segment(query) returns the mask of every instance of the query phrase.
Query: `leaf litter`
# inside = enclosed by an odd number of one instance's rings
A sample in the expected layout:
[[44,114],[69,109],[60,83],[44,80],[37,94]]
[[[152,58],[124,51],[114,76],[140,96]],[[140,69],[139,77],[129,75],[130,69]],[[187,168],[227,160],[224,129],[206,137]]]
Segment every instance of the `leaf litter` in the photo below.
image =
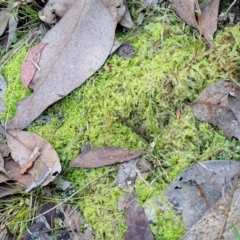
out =
[[201,92],[196,100],[191,104],[195,117],[202,121],[207,122],[215,126],[224,131],[224,133],[228,138],[235,137],[240,141],[240,121],[238,109],[239,109],[240,97],[240,86],[234,82],[230,80],[225,79],[216,82],[207,87]]
[[[110,13],[104,4],[98,0],[92,1],[75,1],[73,6],[67,12],[64,16],[42,39],[41,43],[47,44],[41,53],[41,57],[39,63],[39,68],[42,70],[36,72],[29,86],[35,91],[26,98],[18,102],[15,115],[10,121],[7,127],[9,129],[24,129],[44,111],[49,106],[62,98],[81,85],[97,70],[102,66],[109,54],[113,45],[114,41],[115,30]],[[64,34],[61,33],[64,28]],[[94,39],[98,39],[97,43]]]
[[184,234],[180,239],[183,240],[208,239],[234,239],[237,237],[234,235],[233,226],[235,226],[238,230],[240,227],[240,225],[238,220],[240,215],[239,199],[240,191],[239,177],[240,173],[239,168],[238,171],[233,178],[231,182],[227,182],[227,184],[230,184],[229,191],[226,191],[226,188],[223,188],[223,195],[209,211],[204,214],[195,225]]
[[[30,96],[19,102],[16,114],[8,125],[7,136],[13,159],[8,161],[0,161],[2,170],[0,174],[13,179],[17,182],[15,186],[22,185],[22,189],[28,189],[35,182],[42,179],[40,184],[36,183],[33,187],[46,184],[53,180],[52,172],[61,172],[60,160],[54,157],[56,166],[51,162],[50,166],[45,159],[52,159],[54,150],[50,149],[51,154],[46,158],[45,150],[49,147],[49,143],[40,137],[33,134],[28,135],[27,132],[12,129],[24,129],[50,105],[63,97],[79,86],[95,71],[101,67],[110,53],[114,43],[114,31],[118,22],[130,28],[133,24],[125,1],[117,0],[113,2],[105,0],[103,5],[96,1],[92,3],[74,1],[64,8],[64,1],[50,0],[39,14],[42,20],[51,23],[56,22],[58,17],[62,18],[58,24],[53,27],[39,44],[41,47],[35,52],[30,52],[29,65],[32,70],[27,70],[26,65],[21,68],[31,75],[21,78],[26,87],[30,86],[35,91]],[[208,122],[224,130],[226,136],[239,138],[239,104],[238,87],[224,79],[219,89],[215,84],[206,97],[203,93],[192,105],[195,115],[200,119]],[[198,29],[212,47],[212,37],[217,28],[218,0],[208,1],[203,5],[190,0],[186,2],[172,0],[172,6],[183,21]],[[217,171],[215,161],[211,161],[214,166],[214,170],[207,183],[200,182],[204,175],[202,171],[199,177],[194,176],[173,189],[171,183],[167,189],[171,189],[170,194],[184,187],[190,192],[190,197],[194,198],[197,208],[210,209],[220,197],[219,191],[221,187],[215,188],[219,183],[226,190],[230,189],[232,185],[223,185],[223,180],[230,182],[229,178],[235,174],[220,176],[221,180],[215,180],[214,175]],[[122,162],[137,158],[144,150],[130,151],[111,146],[94,149],[89,149],[72,160],[69,167],[85,167],[94,168]],[[142,207],[137,207],[135,193],[125,195],[129,199],[125,217],[128,228],[125,234],[125,239],[131,239],[142,236],[146,239],[153,239],[149,225]],[[121,187],[126,187],[128,183],[128,178],[132,176],[131,183],[135,182],[136,174],[135,169],[137,160],[133,160],[128,163],[122,163],[124,175]],[[94,22],[93,30],[87,24],[92,19],[97,19],[100,12],[104,22],[100,24]],[[188,202],[185,195],[173,196],[175,207],[179,207],[182,203],[181,197]],[[196,216],[186,226],[192,226],[204,213],[199,213],[195,210]],[[105,35],[100,40],[99,46],[91,41],[87,42],[100,34]],[[78,53],[83,52],[83,57],[78,59],[73,58],[73,50]],[[60,36],[63,28],[69,30],[60,41],[56,36]],[[80,222],[69,226],[71,230],[79,230]],[[215,192],[211,201],[205,191]],[[188,169],[179,177],[180,181],[186,178]],[[80,220],[80,215],[76,213],[71,221]],[[75,61],[79,65],[83,66],[83,70],[77,71]],[[45,226],[41,223],[36,223],[36,230]],[[66,83],[66,76],[70,78],[72,85]],[[1,182],[6,186],[9,179],[5,179]],[[65,62],[73,59],[67,67]],[[79,41],[77,48],[71,47]],[[34,169],[37,161],[38,173]],[[197,7],[197,20],[194,14]],[[221,92],[214,95],[216,89]],[[199,199],[203,200],[199,208]],[[85,39],[78,38],[81,34]],[[0,185],[0,197],[1,191],[3,185]],[[237,190],[236,183],[233,190]],[[193,192],[198,197],[193,197]],[[208,183],[212,181],[213,186]],[[79,76],[83,76],[79,81]],[[19,156],[16,151],[20,151]],[[67,209],[64,214],[67,215]],[[112,21],[109,22],[110,16]],[[10,169],[14,168],[15,172]],[[110,10],[110,14],[106,10]]]
[[126,240],[137,239],[152,240],[154,239],[151,230],[149,226],[149,223],[143,208],[144,207],[138,206],[137,202],[137,198],[136,194],[132,192],[133,193],[126,193],[124,196],[126,200],[125,221],[128,228],[127,229],[124,234],[124,239]]
[[202,34],[212,48],[213,44],[212,40],[213,36],[217,29],[218,18],[219,0],[208,0],[203,2],[203,4],[199,4],[199,0],[172,0],[172,7],[173,9],[181,19],[189,25],[195,28],[199,31],[200,37]]
[[52,239],[53,235],[55,238],[57,235],[57,239],[88,240],[92,239],[92,231],[91,227],[86,227],[83,231],[84,225],[84,221],[83,217],[79,211],[77,211],[75,207],[68,204],[63,204],[58,206],[54,203],[49,202],[44,204],[40,207],[37,215],[39,216],[28,228],[23,234],[22,238],[26,240],[28,239],[32,239],[32,236],[38,237],[42,239]]
[[[14,130],[8,130],[6,134],[7,138],[8,145],[11,151],[11,155],[14,160],[19,166],[21,169],[19,172],[19,174],[26,172],[32,176],[32,184],[36,183],[35,187],[42,184],[43,186],[54,180],[56,173],[61,173],[61,166],[60,161],[56,152],[50,144],[46,140],[34,133],[22,131]],[[32,155],[34,159],[34,150],[38,149],[35,155],[39,155],[36,160],[29,165],[29,159]],[[41,183],[39,184],[39,180],[43,178],[45,177]],[[30,169],[27,168],[31,167]]]
[[231,188],[231,185],[225,183],[231,182],[234,178],[238,171],[240,167],[240,163],[236,161],[214,160],[210,160],[212,161],[207,161],[193,165],[183,171],[168,185],[164,191],[166,197],[173,207],[177,208],[177,212],[182,214],[183,221],[186,227],[186,228],[190,228],[213,206],[222,196],[222,189],[224,188],[226,192]]

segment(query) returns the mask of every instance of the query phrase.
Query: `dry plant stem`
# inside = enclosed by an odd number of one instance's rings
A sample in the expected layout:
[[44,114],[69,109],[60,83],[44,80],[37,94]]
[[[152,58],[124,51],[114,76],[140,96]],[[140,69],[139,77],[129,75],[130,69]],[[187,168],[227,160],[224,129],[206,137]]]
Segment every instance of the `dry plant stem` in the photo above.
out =
[[221,240],[223,238],[223,234],[225,230],[227,222],[228,217],[230,210],[231,204],[233,199],[234,193],[238,185],[238,181],[240,176],[240,170],[239,170],[236,175],[235,178],[233,186],[230,190],[229,193],[229,198],[228,196],[225,212],[225,219],[224,219],[222,227],[220,231],[218,239]]
[[[76,195],[82,190],[86,187],[89,186],[89,185],[103,177],[109,173],[114,171],[115,170],[110,170],[106,172],[100,176],[91,181],[81,188],[79,189],[74,193],[70,196],[65,199],[60,203],[55,206],[47,211],[40,214],[40,215],[44,215],[50,212],[60,206],[64,203],[68,201]],[[39,216],[39,215],[37,216],[27,220],[19,221],[15,222],[15,224],[27,222],[32,221],[38,218]],[[11,223],[6,223],[6,225],[8,225]]]
[[62,207],[61,205],[60,207],[63,214],[64,214],[65,218],[68,222],[69,226],[71,230],[71,231],[75,237],[77,240],[78,238],[76,234],[71,225],[71,220],[68,218],[71,216],[67,216]]
[[199,5],[198,0],[195,0],[196,12],[197,12],[198,20],[197,18],[198,22],[198,28],[200,40],[201,42],[202,30],[202,14],[201,9]]
[[234,0],[233,2],[229,7],[225,13],[227,14],[235,4],[236,4],[237,0]]
[[210,206],[206,197],[206,195],[203,190],[199,185],[200,184],[196,184],[195,186],[198,191],[199,191],[200,195],[204,202],[204,204],[205,204],[207,209],[211,208],[210,207]]
[[123,117],[118,113],[116,113],[116,114],[120,121],[123,121],[121,122],[125,123],[125,125],[132,129],[135,133],[142,137],[143,139],[149,143],[151,142],[150,139],[139,130],[133,126],[133,125],[129,123],[127,119]]

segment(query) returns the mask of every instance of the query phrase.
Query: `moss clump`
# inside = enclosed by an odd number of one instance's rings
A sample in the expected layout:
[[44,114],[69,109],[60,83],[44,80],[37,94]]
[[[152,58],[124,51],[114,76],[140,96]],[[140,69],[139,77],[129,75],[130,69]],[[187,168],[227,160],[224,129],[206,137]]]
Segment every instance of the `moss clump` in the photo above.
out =
[[[149,185],[142,181],[137,181],[135,188],[141,204],[150,197],[160,195],[167,183],[183,169],[196,161],[200,161],[219,158],[224,159],[231,158],[240,159],[238,142],[234,140],[227,140],[222,132],[205,123],[200,122],[194,118],[189,103],[195,99],[203,88],[220,78],[231,78],[238,81],[240,32],[239,25],[227,28],[218,32],[215,39],[215,48],[209,50],[205,44],[194,37],[188,26],[183,31],[175,17],[170,13],[163,16],[160,11],[159,17],[151,18],[141,26],[129,32],[124,36],[120,35],[119,38],[131,38],[136,53],[135,57],[128,59],[122,59],[116,55],[110,56],[106,63],[112,69],[108,72],[102,68],[96,73],[83,85],[43,113],[51,117],[50,121],[40,124],[37,120],[29,126],[28,130],[36,132],[50,142],[59,154],[63,167],[67,167],[70,160],[78,154],[80,147],[85,140],[89,140],[93,147],[108,145],[113,145],[133,149],[149,146],[143,139],[122,123],[117,118],[116,112],[129,119],[130,123],[144,132],[155,145],[153,149],[149,147],[145,153],[148,160],[155,167],[146,181]],[[92,225],[96,235],[96,239],[100,239],[104,236],[108,239],[120,238],[125,230],[123,219],[123,213],[117,210],[117,197],[121,194],[121,190],[117,188],[114,182],[115,173],[110,173],[98,181],[89,185],[75,198],[87,221]],[[8,82],[9,89],[5,95],[7,111],[13,114],[15,103],[22,97],[24,90],[20,83],[17,83],[20,63],[25,53],[24,49],[9,61],[2,72]],[[177,219],[174,215],[166,211],[159,215],[153,224],[152,229],[156,239],[178,239],[184,229],[181,225],[171,224]],[[67,173],[68,179],[76,183],[78,187],[82,187],[106,171],[110,167],[98,169],[74,169]],[[159,38],[163,31],[163,41],[154,52],[153,45]],[[176,108],[180,114],[176,115]]]
[[5,78],[7,82],[7,88],[3,99],[5,103],[5,110],[4,114],[2,114],[1,118],[3,119],[7,119],[13,116],[15,112],[16,108],[17,101],[25,97],[26,95],[26,91],[23,85],[20,81],[19,76],[21,64],[26,54],[27,50],[28,49],[23,46],[21,50],[14,56],[13,56],[7,64],[2,67],[1,72],[1,73]]

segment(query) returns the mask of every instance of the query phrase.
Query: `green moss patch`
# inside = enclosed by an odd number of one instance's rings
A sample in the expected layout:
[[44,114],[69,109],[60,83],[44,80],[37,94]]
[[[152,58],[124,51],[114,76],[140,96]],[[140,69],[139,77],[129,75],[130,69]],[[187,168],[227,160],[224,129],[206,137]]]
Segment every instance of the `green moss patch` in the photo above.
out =
[[[195,100],[201,90],[218,79],[223,78],[239,79],[239,56],[240,34],[239,25],[227,28],[218,32],[215,38],[215,49],[210,49],[194,35],[189,27],[182,28],[181,24],[171,13],[163,15],[149,19],[143,25],[123,35],[119,34],[118,38],[130,39],[135,49],[135,57],[127,59],[123,59],[113,54],[106,62],[111,68],[109,73],[102,68],[89,79],[80,87],[45,111],[43,115],[47,115],[51,118],[47,123],[42,123],[37,120],[30,125],[28,130],[36,132],[50,142],[58,153],[64,169],[68,166],[70,160],[78,154],[80,148],[84,141],[89,140],[93,148],[108,145],[120,146],[131,150],[147,147],[144,157],[154,166],[151,174],[145,181],[141,180],[136,181],[135,189],[139,199],[139,203],[143,204],[147,199],[161,195],[164,188],[180,171],[195,162],[213,159],[240,159],[239,151],[240,146],[237,140],[227,140],[222,132],[205,123],[200,122],[194,117],[189,103]],[[72,200],[78,204],[86,220],[93,228],[97,239],[121,239],[125,230],[123,212],[118,211],[117,198],[124,192],[117,187],[114,181],[116,166],[97,169],[76,169],[69,171],[66,175],[68,179],[76,184],[76,189],[84,187],[77,197]],[[8,89],[5,95],[6,112],[2,115],[2,119],[13,115],[16,102],[24,96],[25,91],[19,80],[19,68],[26,51],[23,49],[5,65],[2,72],[8,83]],[[156,216],[152,229],[156,239],[178,239],[185,229],[173,212],[163,211]],[[118,119],[116,112],[127,118],[130,123],[143,132],[155,145],[154,149],[143,139]],[[86,185],[109,169],[114,170],[96,182]],[[161,38],[163,32],[163,41],[154,52],[154,44]]]

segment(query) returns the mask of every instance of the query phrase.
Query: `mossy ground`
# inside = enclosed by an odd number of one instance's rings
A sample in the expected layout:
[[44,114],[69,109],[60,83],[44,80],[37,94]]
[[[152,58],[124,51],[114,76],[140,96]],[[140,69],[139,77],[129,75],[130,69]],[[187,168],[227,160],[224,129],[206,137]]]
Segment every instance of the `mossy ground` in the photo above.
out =
[[[170,11],[159,10],[157,15],[148,19],[140,26],[124,34],[119,34],[118,39],[130,39],[135,49],[135,57],[127,59],[123,59],[114,54],[108,58],[105,64],[111,66],[109,73],[102,68],[82,85],[62,100],[56,103],[43,113],[52,117],[47,123],[33,122],[28,129],[39,134],[52,144],[58,153],[64,170],[72,158],[78,154],[80,148],[84,141],[89,140],[93,148],[108,145],[120,146],[131,150],[148,147],[143,156],[154,166],[151,174],[145,181],[138,179],[135,185],[135,190],[138,196],[139,203],[143,204],[146,200],[162,195],[162,191],[166,185],[170,181],[182,170],[191,164],[200,161],[215,159],[240,159],[240,146],[238,141],[226,139],[222,132],[205,123],[199,121],[194,117],[189,103],[195,100],[201,90],[218,79],[229,78],[238,81],[240,60],[239,54],[240,38],[239,25],[228,27],[218,31],[214,39],[215,49],[208,49],[206,44],[198,39],[198,34],[188,26],[184,27]],[[117,200],[123,191],[117,187],[114,181],[116,166],[97,169],[73,169],[66,174],[67,179],[75,183],[75,189],[83,187],[88,183],[107,171],[113,170],[98,181],[87,186],[72,201],[79,206],[87,222],[91,224],[95,232],[96,239],[122,239],[126,228],[124,224],[124,213],[119,211],[117,205]],[[22,98],[26,93],[19,80],[19,69],[28,46],[23,46],[21,51],[3,66],[2,73],[8,83],[8,89],[4,97],[7,111],[2,115],[2,119],[8,118],[14,114],[16,101]],[[179,218],[175,216],[174,211],[164,211],[156,215],[155,221],[151,226],[156,239],[178,239],[183,232],[184,228]],[[116,112],[128,118],[130,123],[146,134],[155,144],[154,149],[141,137],[135,133],[118,119]],[[163,41],[154,52],[152,47],[161,37],[163,32]]]

